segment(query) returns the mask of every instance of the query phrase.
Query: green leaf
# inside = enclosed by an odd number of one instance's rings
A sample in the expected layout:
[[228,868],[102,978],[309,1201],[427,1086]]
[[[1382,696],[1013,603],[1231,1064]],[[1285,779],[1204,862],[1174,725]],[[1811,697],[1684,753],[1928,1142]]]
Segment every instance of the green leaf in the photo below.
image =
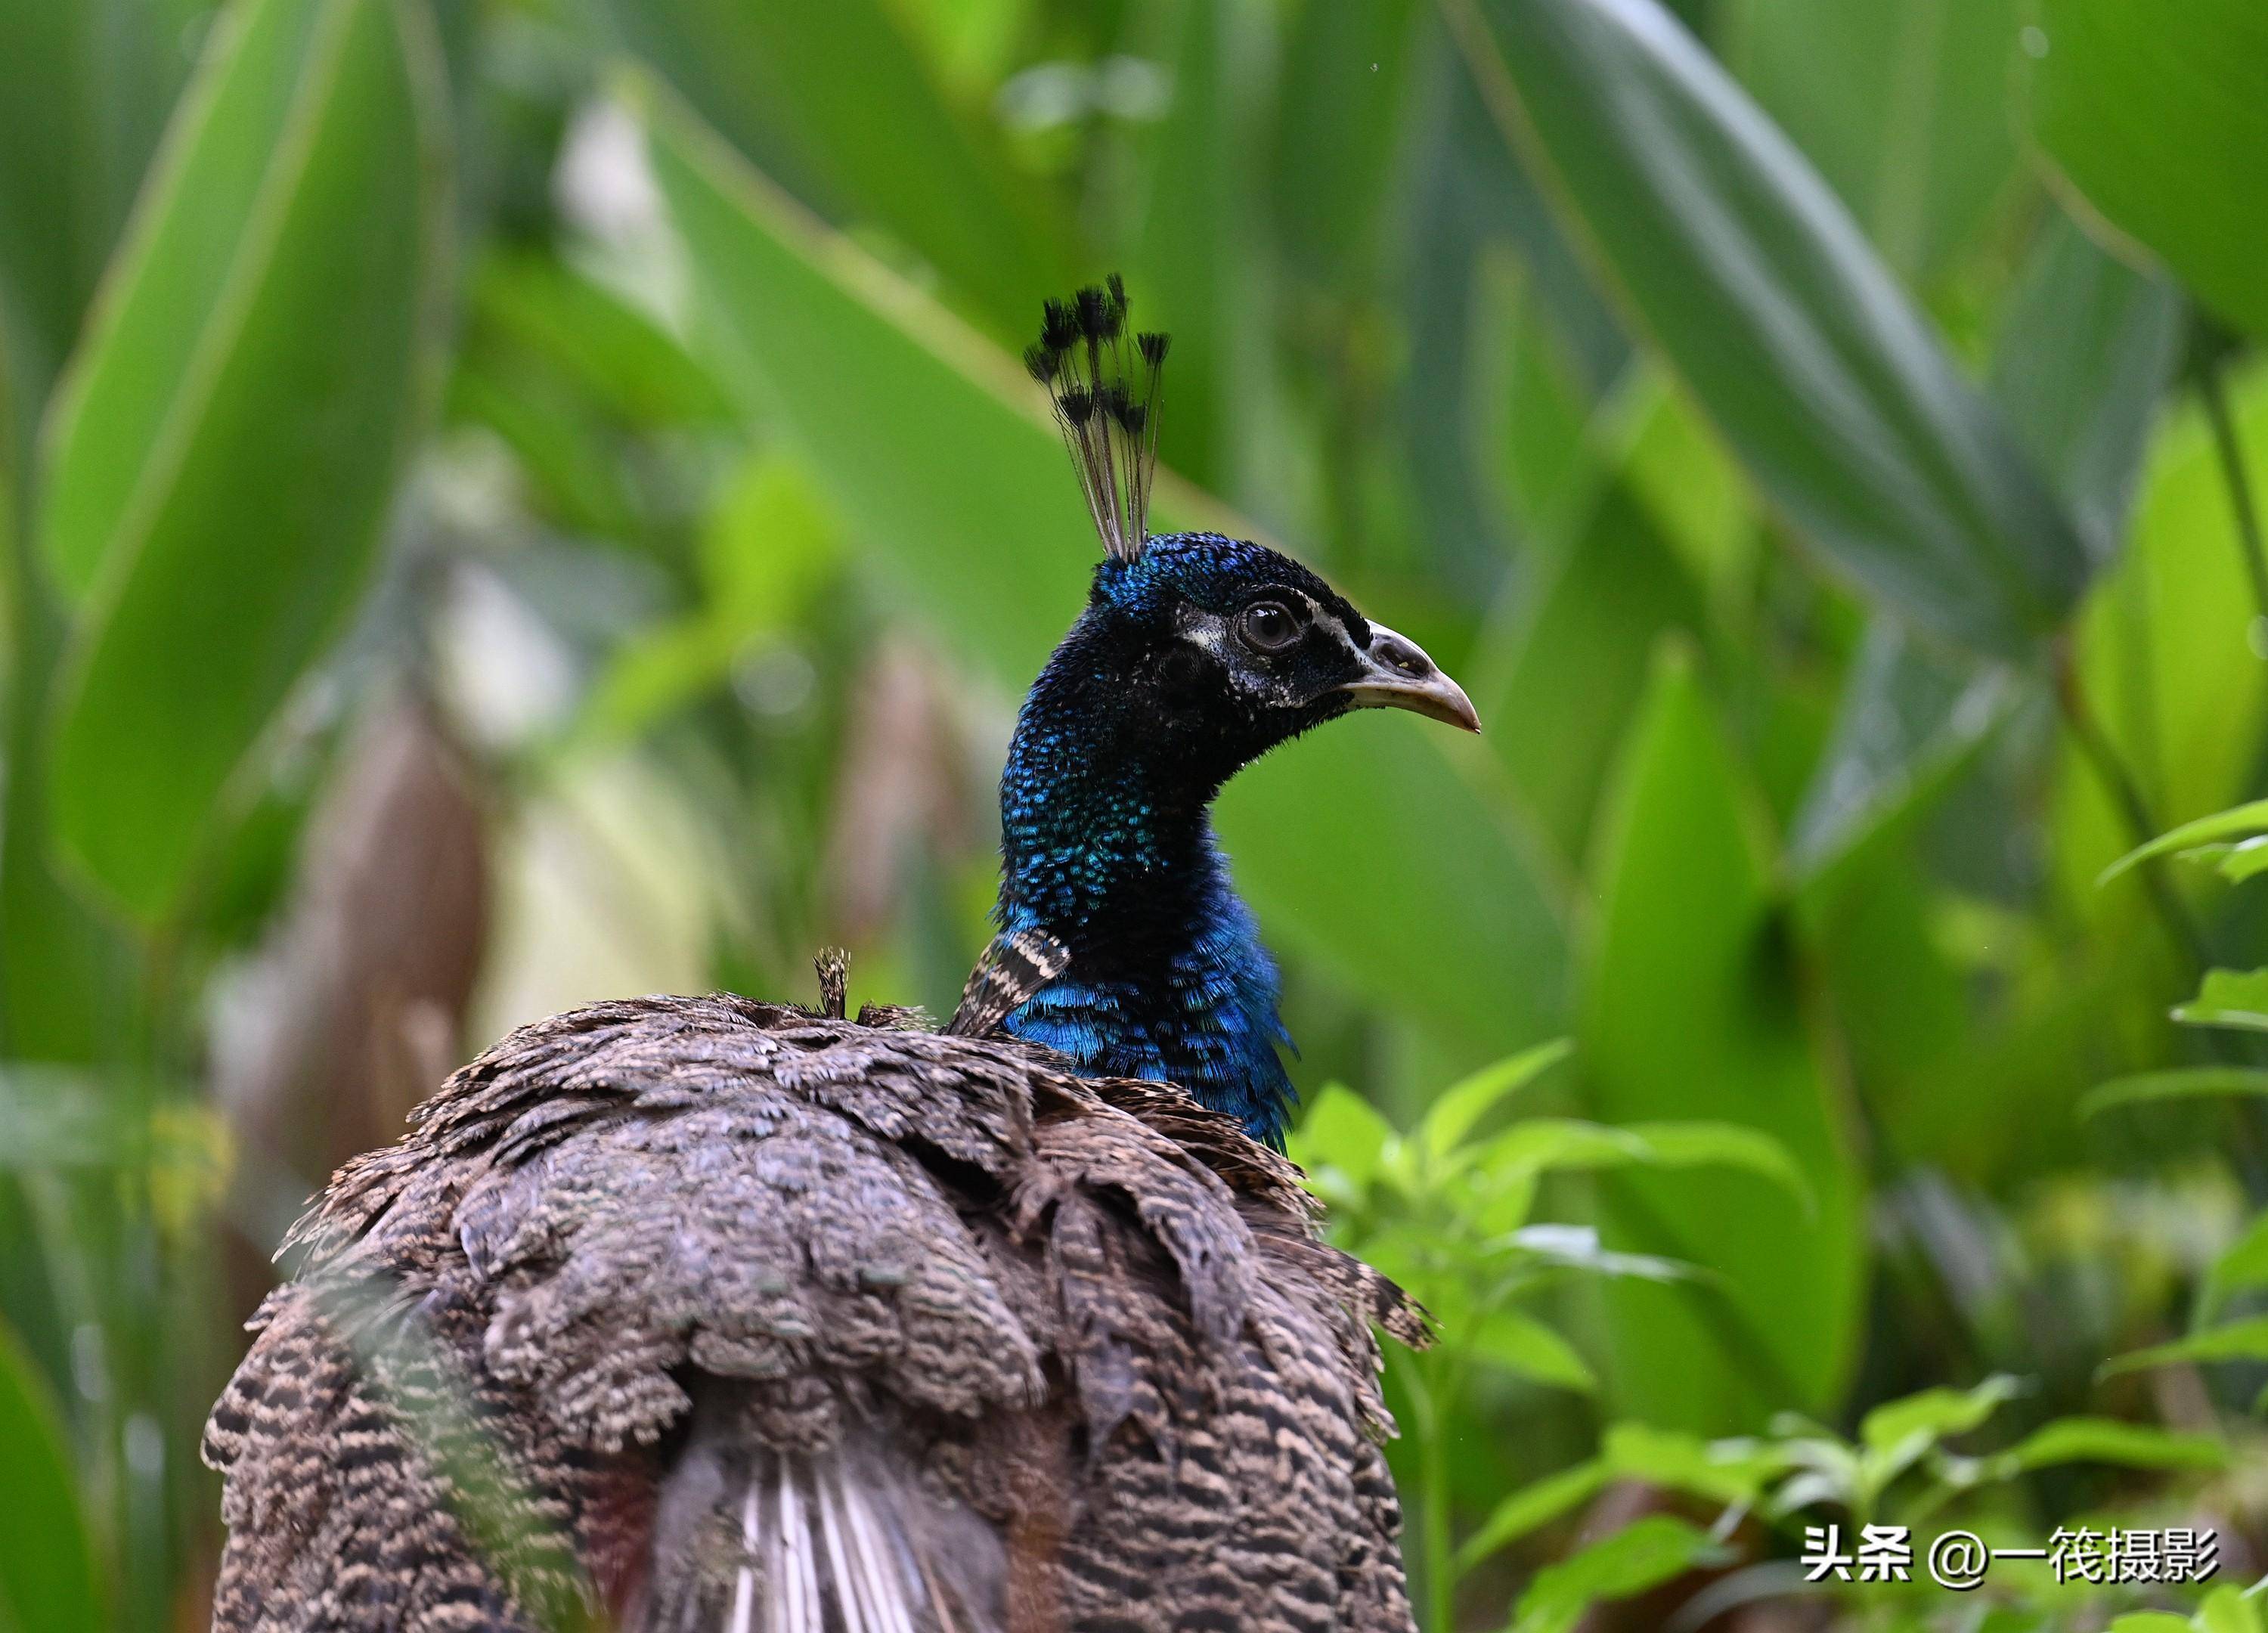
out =
[[1357,1188],[1366,1187],[1381,1173],[1387,1151],[1398,1141],[1398,1135],[1369,1102],[1342,1084],[1332,1083],[1317,1095],[1288,1139],[1289,1155],[1305,1169],[1336,1168]]
[[1963,665],[1931,648],[1897,620],[1884,614],[1873,620],[1849,673],[1831,736],[1793,819],[1788,849],[1808,907],[1833,895],[1836,885],[1853,873],[1855,864],[1932,804],[1975,757],[2016,707],[2023,694],[2008,673],[1999,666]]
[[2073,526],[1990,405],[1971,387],[1817,174],[1682,26],[1650,0],[1447,0],[1447,12],[1492,112],[1590,245],[1624,299],[1777,507],[1827,558],[1874,596],[1933,634],[1999,657],[2029,657],[2060,622],[2085,580],[2086,559]]
[[1428,1110],[1418,1129],[1418,1139],[1430,1157],[1440,1159],[1462,1144],[1475,1125],[1505,1098],[1522,1088],[1572,1054],[1572,1041],[1561,1038],[1534,1047],[1481,1070],[1442,1092]]
[[2263,1614],[2255,1599],[2257,1589],[2247,1590],[2229,1584],[2216,1587],[2207,1594],[2192,1622],[2205,1633],[2264,1633]]
[[1017,336],[1036,322],[1040,300],[1064,293],[1071,275],[1053,247],[1056,235],[1030,202],[1040,192],[1009,171],[983,122],[964,118],[946,101],[896,20],[879,0],[835,0],[824,6],[747,4],[740,0],[611,0],[608,8],[626,39],[712,127],[821,208],[840,205],[884,228],[951,280],[1000,335]]
[[[2268,710],[2268,668],[2249,645],[2250,621],[2229,611],[2250,604],[2242,541],[2231,510],[2228,477],[2205,417],[2192,397],[2163,414],[2125,547],[2089,597],[2074,633],[2080,691],[2098,712],[2099,725],[2161,821],[2170,826],[2215,813],[2255,793],[2256,748]],[[2125,817],[2107,801],[2094,769],[2074,759],[2065,769],[2047,842],[2061,888],[2082,899],[2095,873],[2135,842]],[[2228,371],[2228,396],[2246,479],[2256,494],[2268,491],[2268,368],[2250,364]],[[2094,913],[2132,916],[2138,897],[2131,891],[2103,894]]]
[[63,389],[54,428],[45,547],[59,579],[86,592],[81,629],[67,663],[54,742],[52,795],[58,837],[90,876],[144,920],[166,913],[211,828],[222,788],[359,589],[414,420],[446,263],[440,71],[422,0],[251,0],[186,99],[158,177],[143,200],[96,325]]
[[2058,211],[2042,235],[2029,268],[2009,298],[1991,357],[1990,394],[2068,505],[2094,560],[2108,562],[2122,541],[2136,482],[2179,347],[2183,301],[2177,286],[2168,277],[2145,276],[2104,251]]
[[2115,1618],[2108,1626],[2105,1633],[2191,1633],[2194,1624],[2189,1619],[2171,1613],[2150,1611],[2124,1614]]
[[0,348],[9,357],[5,383],[12,389],[14,429],[28,441],[49,386],[77,337],[86,305],[124,219],[185,68],[176,44],[191,8],[175,0],[0,0],[0,150],[8,158],[0,168]]
[[[1052,430],[1039,418],[1034,392],[1013,363],[905,289],[842,239],[828,237],[675,106],[660,99],[650,125],[655,169],[695,268],[711,357],[747,410],[763,415],[792,439],[881,572],[877,579],[980,672],[1020,692],[1085,600],[1093,536]],[[1380,712],[1336,724],[1241,776],[1222,802],[1219,826],[1268,930],[1398,1011],[1435,1019],[1474,1053],[1497,1053],[1550,1037],[1563,1017],[1565,953],[1558,910],[1531,867],[1516,813],[1486,798],[1450,760],[1438,727]],[[1174,519],[1234,523],[1201,497],[1161,478],[1160,508]]]
[[1964,1434],[1977,1427],[2006,1401],[2021,1391],[2017,1379],[2006,1375],[1993,1375],[1970,1390],[1935,1387],[1885,1404],[1870,1411],[1861,1423],[1860,1438],[1863,1448],[1853,1480],[1859,1501],[1870,1508],[1896,1479],[1945,1438]]
[[[2207,1320],[2217,1314],[2234,1296],[2268,1286],[2268,1210],[2257,1215],[2238,1239],[2218,1255],[2204,1280],[2199,1297],[2198,1320]],[[2268,1094],[2268,1074],[2264,1074],[2261,1092]]]
[[1238,233],[1238,211],[1249,189],[1253,142],[1233,124],[1240,80],[1231,48],[1234,12],[1221,5],[1198,3],[1177,7],[1177,36],[1167,45],[1172,76],[1171,105],[1150,133],[1135,249],[1139,321],[1174,334],[1172,407],[1161,421],[1158,439],[1163,460],[1195,481],[1220,488],[1231,472],[1237,419],[1233,401],[1240,304],[1239,272],[1253,257]]
[[1975,235],[2017,171],[2017,152],[2005,110],[2007,71],[2018,24],[2018,0],[1736,0],[1723,18],[1727,59],[1763,107],[1830,181],[1890,264],[1911,282],[1929,278]]
[[603,285],[552,256],[519,251],[494,253],[481,267],[470,296],[475,320],[496,338],[555,366],[585,398],[627,425],[661,426],[727,421],[733,407],[711,372],[654,320]]
[[2268,1030],[2268,967],[2247,971],[2216,968],[2205,972],[2198,995],[2187,1004],[2176,1006],[2171,1012],[2173,1019],[2186,1025],[2218,1026],[2251,1030]]
[[2195,1333],[2184,1338],[2112,1357],[2097,1368],[2097,1378],[2174,1364],[2268,1360],[2268,1314],[2253,1316]]
[[2230,1095],[2268,1096],[2268,1070],[2234,1067],[2198,1067],[2133,1074],[2108,1081],[2094,1088],[2080,1100],[2078,1110],[2082,1119],[2095,1116],[2114,1107],[2171,1100]]
[[1785,1456],[1771,1443],[1750,1439],[1706,1441],[1691,1435],[1638,1423],[1622,1423],[1610,1425],[1603,1437],[1602,1455],[1618,1476],[1729,1504],[1751,1504],[1758,1499],[1767,1481],[1785,1467]]
[[1461,1547],[1456,1556],[1460,1573],[1589,1499],[1603,1489],[1616,1473],[1603,1460],[1592,1460],[1546,1477],[1516,1491],[1499,1502],[1477,1530]]
[[1872,1452],[1888,1452],[1919,1438],[1925,1445],[1977,1429],[2003,1404],[2022,1392],[2019,1380],[2007,1374],[1995,1374],[1969,1390],[1934,1387],[1878,1406],[1867,1413],[1860,1424],[1860,1442]]
[[1635,1136],[1646,1149],[1648,1162],[1666,1167],[1719,1167],[1742,1170],[1772,1181],[1811,1211],[1816,1204],[1808,1179],[1786,1146],[1771,1135],[1737,1123],[1719,1122],[1640,1122],[1624,1126],[1624,1132]]
[[1653,651],[1668,630],[1698,632],[1706,627],[1700,594],[1627,482],[1608,484],[1584,525],[1545,571],[1522,618],[1513,627],[1501,664],[1502,683],[1480,700],[1484,719],[1517,721],[1517,730],[1491,731],[1486,739],[1566,858],[1579,864],[1595,824],[1597,804],[1611,761],[1616,734],[1644,695]]
[[1540,1570],[1519,1602],[1510,1633],[1571,1633],[1594,1604],[1625,1598],[1660,1585],[1711,1558],[1718,1549],[1709,1534],[1687,1522],[1667,1515],[1648,1515],[1557,1565]]
[[2211,1436],[2174,1433],[2154,1426],[2099,1417],[2067,1417],[2052,1421],[1993,1460],[2014,1472],[2069,1463],[2095,1462],[2142,1469],[2213,1471],[2228,1465],[2228,1449]]
[[72,1462],[58,1414],[31,1360],[11,1331],[0,1326],[0,1467],[7,1470],[10,1521],[0,1528],[0,1626],[20,1630],[95,1629],[108,1626],[99,1572],[80,1505]]
[[1500,1309],[1489,1313],[1468,1336],[1465,1342],[1473,1354],[1503,1366],[1520,1376],[1547,1385],[1583,1393],[1595,1391],[1598,1379],[1585,1359],[1565,1337],[1542,1321],[1516,1310]]
[[1627,1123],[1664,1115],[1741,1126],[1777,1144],[1808,1181],[1816,1206],[1738,1173],[1629,1171],[1602,1188],[1603,1216],[1618,1243],[1690,1262],[1721,1273],[1729,1298],[1694,1301],[1674,1289],[1618,1282],[1606,1291],[1609,1372],[1618,1410],[1665,1426],[1712,1431],[1749,1427],[1777,1406],[1821,1409],[1836,1396],[1853,1354],[1859,1312],[1860,1181],[1829,1081],[1812,1047],[1741,770],[1690,666],[1673,651],[1659,667],[1647,705],[1631,728],[1601,845],[1597,938],[1585,973],[1578,1035],[1584,1073],[1599,1114]]
[[2186,822],[2127,852],[2102,871],[2096,882],[2104,884],[2146,860],[2221,841],[2268,832],[2268,800],[2256,800]]
[[2124,0],[2040,0],[2036,27],[2027,33],[2029,120],[2032,134],[2095,210],[2123,232],[2161,255],[2207,305],[2256,335],[2268,335],[2268,288],[2260,276],[2260,246],[2268,240],[2268,12],[2251,0],[2190,0],[2174,8],[2132,5]]

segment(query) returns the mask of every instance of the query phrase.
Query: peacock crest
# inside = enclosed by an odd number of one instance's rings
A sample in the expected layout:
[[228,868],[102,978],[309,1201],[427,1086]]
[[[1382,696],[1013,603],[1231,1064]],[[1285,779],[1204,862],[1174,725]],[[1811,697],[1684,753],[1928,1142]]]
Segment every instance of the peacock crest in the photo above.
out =
[[1140,556],[1146,541],[1149,500],[1155,473],[1158,414],[1162,370],[1171,341],[1166,333],[1130,331],[1128,298],[1121,276],[1113,273],[1103,284],[1080,288],[1067,300],[1044,301],[1040,339],[1023,354],[1027,371],[1046,389],[1097,532],[1109,556],[1130,564]]

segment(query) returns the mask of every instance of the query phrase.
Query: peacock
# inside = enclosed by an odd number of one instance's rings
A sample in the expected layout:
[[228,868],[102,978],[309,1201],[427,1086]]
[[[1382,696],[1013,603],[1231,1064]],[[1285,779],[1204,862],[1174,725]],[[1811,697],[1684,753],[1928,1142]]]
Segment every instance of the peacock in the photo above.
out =
[[1275,970],[1213,839],[1206,812],[1225,781],[1266,750],[1355,707],[1398,706],[1477,730],[1471,704],[1424,654],[1277,551],[1212,533],[1148,534],[1165,336],[1132,331],[1116,278],[1047,305],[1028,365],[1045,387],[1104,548],[1087,603],[1022,704],[1004,772],[998,925],[947,1026],[873,1004],[847,1019],[843,959],[823,953],[814,1006],[718,995],[604,1003],[526,1026],[448,1078],[400,1141],[342,1167],[286,1244],[300,1268],[258,1311],[252,1348],[210,1417],[203,1454],[224,1475],[228,1541],[215,1593],[217,1629],[623,1628],[673,1633],[1054,1633],[1054,1629],[1409,1629],[1375,1330],[1422,1344],[1424,1314],[1400,1290],[1321,1239],[1315,1209],[1279,1148],[1290,1104]]

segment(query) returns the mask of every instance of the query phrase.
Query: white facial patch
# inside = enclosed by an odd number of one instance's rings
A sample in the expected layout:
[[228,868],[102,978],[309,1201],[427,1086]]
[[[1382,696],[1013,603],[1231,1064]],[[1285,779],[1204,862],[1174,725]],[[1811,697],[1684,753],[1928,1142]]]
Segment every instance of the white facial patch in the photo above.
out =
[[[1233,618],[1184,605],[1178,613],[1178,636],[1213,657],[1239,689],[1272,707],[1292,707],[1302,700],[1291,678],[1248,651],[1234,635]],[[1336,639],[1351,653],[1359,653],[1349,632],[1337,615],[1294,586],[1278,586],[1275,592],[1280,598],[1304,605],[1309,625]]]

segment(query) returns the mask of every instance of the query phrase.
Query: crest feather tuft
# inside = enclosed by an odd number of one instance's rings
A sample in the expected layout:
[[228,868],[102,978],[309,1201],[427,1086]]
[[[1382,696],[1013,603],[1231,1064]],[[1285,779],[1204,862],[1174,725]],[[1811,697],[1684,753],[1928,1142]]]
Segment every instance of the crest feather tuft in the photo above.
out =
[[1039,341],[1023,353],[1026,369],[1048,394],[1097,531],[1109,555],[1126,563],[1138,558],[1146,541],[1149,500],[1155,473],[1157,417],[1162,366],[1169,347],[1168,335],[1150,331],[1134,335],[1128,347],[1130,304],[1122,277],[1113,273],[1103,284],[1083,287],[1066,300],[1045,300]]

